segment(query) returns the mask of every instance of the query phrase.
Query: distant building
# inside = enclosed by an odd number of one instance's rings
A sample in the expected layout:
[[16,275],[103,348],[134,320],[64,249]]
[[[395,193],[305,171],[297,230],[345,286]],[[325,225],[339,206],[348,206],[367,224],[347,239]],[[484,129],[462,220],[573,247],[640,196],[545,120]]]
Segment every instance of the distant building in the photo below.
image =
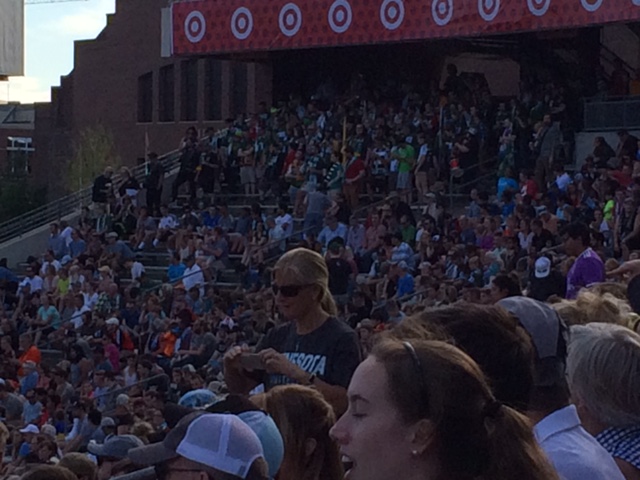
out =
[[10,104],[0,104],[0,178],[6,175],[17,176],[23,176],[29,174],[35,153],[34,137],[35,117],[34,105],[8,103]]
[[61,79],[61,85],[52,89],[52,103],[36,105],[36,131],[34,140],[38,148],[34,159],[32,178],[38,184],[48,184],[50,200],[64,193],[64,177],[58,169],[53,176],[51,166],[62,168],[73,155],[73,144],[85,128],[100,124],[111,132],[121,163],[133,166],[144,157],[147,135],[150,149],[161,154],[175,150],[187,127],[192,125],[201,128],[222,125],[224,119],[242,113],[255,111],[260,101],[270,103],[272,75],[267,64],[215,59],[211,57],[176,59],[161,58],[161,9],[167,6],[167,0],[147,0],[143,1],[117,0],[115,13],[108,16],[107,25],[95,40],[75,42],[74,71]]

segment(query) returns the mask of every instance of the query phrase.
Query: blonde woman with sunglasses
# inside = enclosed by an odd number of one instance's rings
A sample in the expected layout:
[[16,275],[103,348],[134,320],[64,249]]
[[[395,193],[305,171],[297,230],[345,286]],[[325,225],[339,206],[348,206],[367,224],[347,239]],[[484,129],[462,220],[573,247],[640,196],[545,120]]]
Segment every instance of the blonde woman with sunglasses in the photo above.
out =
[[346,389],[352,376],[361,359],[357,333],[343,322],[335,318],[336,306],[328,287],[328,270],[323,257],[314,251],[300,248],[285,253],[275,265],[273,289],[278,310],[286,322],[270,331],[256,348],[256,354],[250,354],[248,348],[236,347],[228,351],[224,359],[225,380],[232,393],[246,394],[262,383],[267,391],[273,386],[293,383],[315,387],[340,415],[346,408]]

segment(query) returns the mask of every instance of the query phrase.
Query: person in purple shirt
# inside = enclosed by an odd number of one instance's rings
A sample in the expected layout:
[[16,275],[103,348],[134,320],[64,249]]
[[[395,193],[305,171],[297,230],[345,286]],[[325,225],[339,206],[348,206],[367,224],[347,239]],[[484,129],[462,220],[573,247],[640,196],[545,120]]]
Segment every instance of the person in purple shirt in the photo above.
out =
[[565,250],[568,255],[577,258],[568,273],[567,278],[567,282],[566,299],[575,299],[582,288],[605,281],[605,271],[603,261],[594,250],[590,248],[590,231],[587,225],[580,223],[575,223],[567,226],[564,230],[563,235],[563,239]]

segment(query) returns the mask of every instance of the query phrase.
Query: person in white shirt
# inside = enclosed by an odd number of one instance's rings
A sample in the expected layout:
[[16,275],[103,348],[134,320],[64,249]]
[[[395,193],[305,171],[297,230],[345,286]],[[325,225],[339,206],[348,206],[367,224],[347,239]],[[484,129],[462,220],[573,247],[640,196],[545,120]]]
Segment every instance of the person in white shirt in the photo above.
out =
[[325,249],[328,248],[329,243],[338,237],[342,239],[343,244],[345,246],[348,232],[347,226],[339,222],[335,216],[329,216],[326,220],[326,226],[323,228],[318,236],[317,240],[322,244]]
[[60,234],[60,235],[65,241],[67,247],[67,249],[72,241],[72,233],[73,229],[72,227],[68,225],[66,221],[61,221],[60,223],[60,227],[62,230]]
[[205,281],[203,273],[199,265],[195,261],[194,255],[191,255],[185,259],[186,268],[182,279],[182,283],[187,292],[194,287],[199,287],[201,299],[205,294],[205,288],[204,290]]
[[83,294],[77,294],[74,299],[74,304],[75,308],[72,314],[70,321],[74,329],[77,330],[81,328],[84,324],[83,315],[86,312],[90,312],[91,310],[85,303],[85,299]]
[[282,228],[287,237],[293,234],[293,217],[287,212],[287,208],[285,204],[280,204],[278,210],[278,214],[275,219],[275,224]]
[[563,480],[624,480],[624,477],[610,454],[583,428],[575,406],[570,404],[570,395],[565,374],[567,351],[567,328],[551,306],[530,298],[516,296],[505,298],[496,303],[518,318],[520,324],[530,336],[535,349],[534,366],[534,386],[527,414],[534,424],[534,435]]
[[161,216],[155,237],[152,243],[154,247],[157,247],[159,243],[167,241],[179,226],[179,221],[174,215],[170,213],[167,205],[162,205],[160,208]]
[[34,293],[39,292],[43,289],[43,281],[41,277],[35,274],[34,269],[30,266],[26,268],[25,277],[19,284],[18,290],[17,294],[21,294],[20,293],[24,287],[29,286],[30,288],[30,293]]
[[40,275],[46,275],[49,266],[54,266],[56,273],[61,267],[60,261],[56,260],[54,256],[53,251],[47,250],[43,257],[43,262],[40,271]]
[[133,259],[129,259],[126,263],[126,266],[130,269],[131,275],[131,279],[134,281],[138,280],[145,273],[145,269],[144,265],[140,262]]
[[273,217],[268,217],[266,223],[268,230],[268,237],[269,253],[273,252],[274,254],[277,252],[284,253],[286,246],[286,234],[283,228],[279,225],[278,225]]

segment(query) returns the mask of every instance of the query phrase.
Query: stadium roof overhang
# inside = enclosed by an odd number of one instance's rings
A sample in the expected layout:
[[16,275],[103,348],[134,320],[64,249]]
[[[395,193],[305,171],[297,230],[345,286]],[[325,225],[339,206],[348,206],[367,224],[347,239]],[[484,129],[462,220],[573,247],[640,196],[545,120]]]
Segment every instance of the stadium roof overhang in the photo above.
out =
[[441,38],[470,37],[542,30],[555,30],[609,23],[640,20],[640,0],[274,0],[187,0],[172,3],[163,26],[170,31],[170,54],[178,56],[222,54],[243,54],[293,49],[401,42]]

